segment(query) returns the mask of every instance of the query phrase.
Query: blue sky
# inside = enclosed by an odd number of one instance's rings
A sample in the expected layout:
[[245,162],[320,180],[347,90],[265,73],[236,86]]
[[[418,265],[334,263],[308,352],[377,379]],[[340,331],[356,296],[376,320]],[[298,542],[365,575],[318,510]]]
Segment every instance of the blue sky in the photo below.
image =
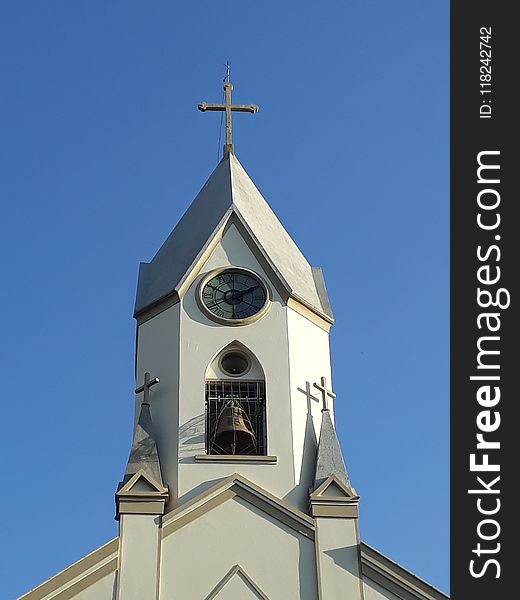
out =
[[131,438],[133,396],[134,324],[132,316],[138,262],[150,259],[216,165],[220,117],[197,112],[198,101],[220,101],[224,62],[231,61],[235,102],[260,104],[259,115],[240,115],[235,119],[234,138],[237,156],[311,263],[323,267],[336,320],[332,342],[337,427],[351,478],[361,497],[361,538],[441,589],[448,590],[449,465],[448,460],[449,270],[449,89],[449,2],[348,0],[323,3],[266,1],[261,3],[175,2],[28,0],[0,3],[0,161],[2,314],[1,377],[3,392],[4,493],[0,496],[1,559],[0,598],[14,598],[116,535],[113,494],[124,468]]

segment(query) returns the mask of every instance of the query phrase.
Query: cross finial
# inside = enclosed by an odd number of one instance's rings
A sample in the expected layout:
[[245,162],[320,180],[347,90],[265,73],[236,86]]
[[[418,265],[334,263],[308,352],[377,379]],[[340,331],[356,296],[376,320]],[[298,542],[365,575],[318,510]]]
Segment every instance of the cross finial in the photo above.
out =
[[321,377],[321,385],[317,383],[312,384],[314,387],[322,392],[322,399],[323,405],[322,412],[329,410],[328,406],[328,402],[327,398],[329,397],[334,399],[337,395],[327,388],[327,382],[325,377]]
[[142,385],[135,389],[135,394],[139,394],[144,392],[143,399],[141,405],[149,405],[149,398],[150,388],[154,385],[160,382],[159,378],[155,378],[151,379],[149,371],[144,374],[144,382]]
[[259,111],[259,107],[256,105],[233,105],[231,102],[231,98],[233,87],[230,81],[230,66],[228,62],[226,65],[226,75],[224,79],[224,86],[225,104],[220,104],[198,103],[198,109],[202,112],[210,111],[219,112],[225,112],[226,116],[226,142],[224,146],[224,156],[230,154],[234,154],[234,149],[232,141],[232,129],[231,112],[245,112],[254,114]]

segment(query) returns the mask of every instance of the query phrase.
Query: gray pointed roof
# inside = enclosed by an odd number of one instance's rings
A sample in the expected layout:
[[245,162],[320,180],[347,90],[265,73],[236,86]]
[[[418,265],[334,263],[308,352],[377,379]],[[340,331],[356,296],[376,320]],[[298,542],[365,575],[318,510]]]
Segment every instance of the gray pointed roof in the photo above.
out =
[[134,432],[133,441],[123,481],[124,484],[127,481],[141,469],[158,483],[164,486],[157,447],[154,435],[149,403],[142,403],[139,418]]
[[195,264],[214,236],[232,215],[236,214],[289,294],[332,323],[333,319],[321,270],[311,267],[234,155],[229,153],[217,166],[193,202],[150,263],[141,263],[135,309],[136,315],[162,299],[178,291]]
[[316,490],[328,477],[334,477],[350,489],[353,489],[351,485],[333,423],[330,414],[329,410],[323,410],[319,442],[318,447],[316,461],[315,481],[314,485]]

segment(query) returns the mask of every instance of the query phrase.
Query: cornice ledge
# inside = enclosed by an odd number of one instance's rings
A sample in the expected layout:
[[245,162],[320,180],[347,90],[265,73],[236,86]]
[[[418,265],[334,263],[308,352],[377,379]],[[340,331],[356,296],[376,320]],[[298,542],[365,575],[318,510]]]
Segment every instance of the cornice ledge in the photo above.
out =
[[362,542],[360,543],[361,552],[361,563],[363,576],[374,581],[405,600],[449,600],[449,596],[444,593],[399,565],[370,546]]
[[17,600],[44,600],[48,598],[63,600],[68,600],[100,579],[117,569],[117,560],[119,548],[119,538],[115,538],[79,560],[22,596]]
[[278,460],[278,457],[273,455],[266,456],[254,455],[213,455],[204,454],[200,455],[195,455],[195,461],[199,462],[234,463],[238,463],[243,464],[243,463],[258,464],[276,464]]

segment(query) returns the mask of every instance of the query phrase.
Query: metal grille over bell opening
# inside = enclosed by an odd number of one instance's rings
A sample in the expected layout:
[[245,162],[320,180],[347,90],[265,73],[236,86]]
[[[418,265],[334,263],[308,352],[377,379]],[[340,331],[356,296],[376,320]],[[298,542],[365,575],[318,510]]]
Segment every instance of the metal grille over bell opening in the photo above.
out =
[[207,453],[215,455],[265,455],[265,385],[263,381],[206,381],[206,409]]

